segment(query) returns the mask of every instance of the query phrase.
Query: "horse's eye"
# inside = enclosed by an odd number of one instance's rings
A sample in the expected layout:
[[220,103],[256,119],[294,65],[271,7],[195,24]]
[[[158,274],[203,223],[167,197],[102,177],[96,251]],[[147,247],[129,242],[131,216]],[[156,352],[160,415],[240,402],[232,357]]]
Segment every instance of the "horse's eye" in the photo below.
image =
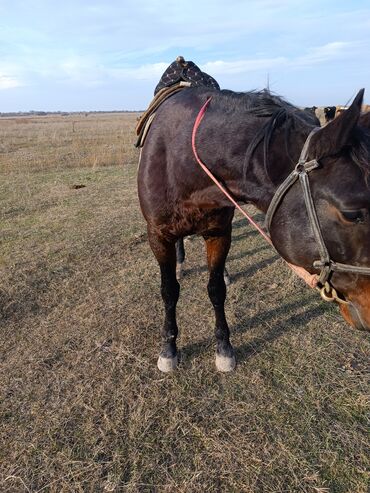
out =
[[341,211],[341,213],[345,220],[346,220],[353,223],[363,223],[365,220],[364,214],[362,210],[357,210],[353,211]]

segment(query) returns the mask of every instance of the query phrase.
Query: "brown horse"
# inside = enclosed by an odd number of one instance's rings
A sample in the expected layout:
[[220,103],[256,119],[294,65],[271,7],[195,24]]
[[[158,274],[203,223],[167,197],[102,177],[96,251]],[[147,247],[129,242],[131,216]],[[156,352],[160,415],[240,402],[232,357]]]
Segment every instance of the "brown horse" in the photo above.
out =
[[[138,175],[138,189],[141,208],[147,224],[149,242],[161,270],[161,290],[165,311],[165,319],[161,334],[163,343],[157,365],[161,371],[170,371],[177,366],[177,338],[176,307],[179,295],[179,284],[176,278],[176,241],[186,235],[198,234],[203,236],[206,246],[209,271],[208,293],[215,311],[216,365],[219,371],[231,371],[235,366],[234,351],[229,339],[229,330],[224,311],[226,289],[223,274],[231,239],[231,223],[235,209],[195,161],[191,143],[192,131],[198,112],[208,98],[212,98],[196,137],[197,150],[202,160],[239,203],[251,203],[266,213],[278,187],[294,169],[307,138],[317,124],[316,119],[267,91],[244,93],[217,91],[206,88],[187,88],[168,99],[158,110],[142,152]],[[370,265],[370,192],[368,180],[370,173],[370,133],[366,121],[359,122],[364,90],[358,94],[348,110],[311,136],[306,155],[318,165],[310,173],[310,191],[324,246],[317,242],[317,233],[309,219],[301,187],[296,183],[284,192],[271,220],[270,235],[276,249],[284,259],[313,273],[326,271],[325,278],[347,303],[339,305],[344,318],[353,326],[364,329],[370,328],[370,269],[366,270]],[[324,247],[329,253],[327,265],[317,261]]]

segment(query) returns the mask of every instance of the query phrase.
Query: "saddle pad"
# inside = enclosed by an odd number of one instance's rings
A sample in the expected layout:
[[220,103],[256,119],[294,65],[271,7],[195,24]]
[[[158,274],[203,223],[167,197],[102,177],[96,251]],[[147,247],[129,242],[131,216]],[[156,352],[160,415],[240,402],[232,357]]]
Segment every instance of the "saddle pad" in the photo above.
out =
[[167,98],[186,87],[194,87],[198,86],[209,87],[217,90],[221,90],[218,84],[214,78],[202,71],[191,61],[185,61],[183,57],[179,56],[165,71],[155,89],[154,93],[155,95],[148,108],[139,119],[136,128],[136,133],[138,137],[135,147],[142,147],[151,123],[153,121],[155,112],[158,108]]
[[220,90],[220,87],[216,80],[208,74],[201,71],[199,67],[192,61],[185,61],[183,57],[179,57],[172,63],[171,63],[162,76],[155,89],[154,94],[157,94],[163,87],[167,87],[182,81],[190,82],[192,86],[203,86],[210,87],[214,89]]
[[150,104],[148,108],[139,119],[139,120],[136,126],[136,133],[138,137],[135,147],[142,147],[143,143],[142,136],[144,132],[145,126],[147,121],[150,117],[167,98],[185,88],[191,86],[191,83],[182,81],[177,84],[170,87],[165,87],[160,90],[153,99]]
[[142,128],[137,140],[135,144],[135,147],[143,147],[145,140],[147,134],[152,122],[153,121],[156,114],[157,113],[153,112],[148,117],[145,122],[144,126]]

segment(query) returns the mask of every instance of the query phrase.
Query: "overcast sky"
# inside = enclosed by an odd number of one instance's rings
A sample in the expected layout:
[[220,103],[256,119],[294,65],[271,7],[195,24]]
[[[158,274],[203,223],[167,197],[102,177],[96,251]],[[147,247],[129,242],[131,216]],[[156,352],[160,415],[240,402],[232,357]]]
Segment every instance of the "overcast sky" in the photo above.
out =
[[370,102],[370,0],[308,0],[188,0],[184,1],[150,0],[55,0],[0,0],[0,112],[26,110],[99,110],[144,109],[151,99],[153,90],[165,68],[179,55],[193,61],[218,80],[222,88],[243,91],[264,88],[269,80],[270,89],[296,104],[303,106],[345,104],[362,86],[368,90],[366,100]]

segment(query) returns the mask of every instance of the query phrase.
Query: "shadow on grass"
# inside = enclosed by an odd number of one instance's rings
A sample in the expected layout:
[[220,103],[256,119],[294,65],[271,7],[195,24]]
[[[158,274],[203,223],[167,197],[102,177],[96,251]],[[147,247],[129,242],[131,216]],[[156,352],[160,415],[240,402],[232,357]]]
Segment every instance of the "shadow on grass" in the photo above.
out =
[[[244,361],[263,350],[266,345],[274,341],[284,334],[293,330],[298,330],[310,321],[323,315],[326,311],[325,305],[312,306],[311,303],[318,298],[314,295],[302,298],[293,302],[284,304],[279,307],[259,313],[252,317],[243,319],[238,325],[234,326],[231,332],[238,333],[243,333],[262,325],[264,330],[268,325],[268,329],[262,337],[257,337],[245,344],[236,348],[237,357],[239,361]],[[267,323],[269,320],[278,316],[282,316],[281,320],[270,327]],[[283,317],[288,314],[288,319]]]
[[[311,303],[318,298],[314,295],[310,295],[290,303],[286,303],[277,308],[267,310],[252,317],[247,317],[231,329],[231,335],[237,333],[244,333],[263,324],[264,335],[260,337],[256,337],[252,340],[242,345],[235,348],[237,361],[241,362],[246,360],[261,352],[270,343],[274,341],[284,334],[293,330],[298,330],[302,323],[302,318],[304,324],[324,314],[326,311],[325,305],[312,306]],[[215,339],[212,334],[202,341],[187,345],[181,349],[183,357],[183,361],[188,361],[215,346]],[[266,323],[271,319],[281,315],[282,317],[281,321],[271,326]],[[283,318],[285,314],[289,314],[288,318]],[[294,311],[294,313],[289,312]]]
[[[232,224],[233,231],[235,229],[239,229],[246,226],[249,226],[250,224],[246,218],[240,218],[242,219],[235,220]],[[262,213],[260,213],[259,212],[252,215],[250,216],[254,219],[253,220],[261,224],[262,225],[265,219],[265,215]]]
[[280,323],[270,328],[264,336],[258,337],[247,343],[236,348],[237,360],[241,362],[246,360],[262,351],[266,346],[268,344],[274,341],[284,334],[294,329],[298,330],[297,327],[301,322],[302,315],[305,323],[324,314],[322,307],[318,306],[316,307],[312,307],[303,313],[298,313],[294,314],[280,324]]
[[189,344],[180,348],[180,360],[182,365],[186,367],[190,365],[192,360],[211,350],[215,346],[215,342],[214,338],[210,336],[203,340],[198,342]]
[[251,230],[237,235],[233,235],[232,238],[232,243],[245,239],[249,237],[255,237],[259,235],[258,231],[256,230]]
[[[231,282],[234,282],[240,278],[254,275],[257,271],[261,270],[266,267],[276,262],[280,257],[277,255],[273,255],[273,256],[248,266],[248,268],[233,275],[231,275]],[[266,247],[262,247],[261,246],[260,251],[267,249],[268,249],[267,245]]]

